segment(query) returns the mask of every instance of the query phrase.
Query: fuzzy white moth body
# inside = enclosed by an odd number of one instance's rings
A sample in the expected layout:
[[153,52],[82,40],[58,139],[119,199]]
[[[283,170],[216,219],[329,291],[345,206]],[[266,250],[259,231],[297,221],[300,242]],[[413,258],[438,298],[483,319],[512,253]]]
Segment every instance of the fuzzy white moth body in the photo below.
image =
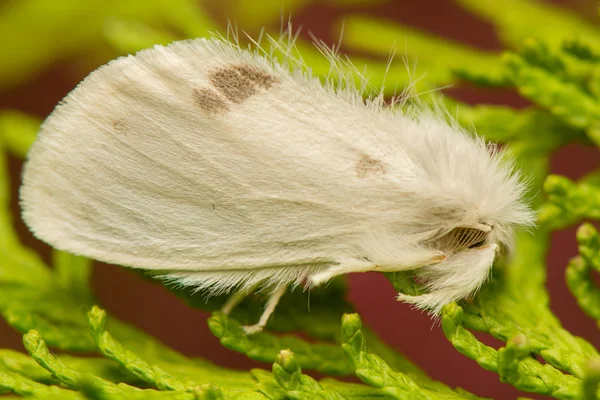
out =
[[522,200],[524,189],[512,167],[480,139],[447,122],[440,112],[422,107],[409,113],[384,107],[380,97],[364,101],[361,92],[347,82],[344,88],[323,84],[306,72],[224,41],[199,39],[155,47],[114,61],[92,73],[49,116],[28,156],[21,192],[24,219],[36,236],[57,248],[107,262],[155,271],[168,280],[217,293],[254,290],[258,286],[270,287],[280,297],[282,287],[307,283],[318,284],[343,273],[367,271],[394,271],[417,268],[430,292],[418,297],[399,295],[400,299],[437,313],[444,304],[475,292],[488,276],[498,245],[509,243],[514,226],[530,224],[532,214]]

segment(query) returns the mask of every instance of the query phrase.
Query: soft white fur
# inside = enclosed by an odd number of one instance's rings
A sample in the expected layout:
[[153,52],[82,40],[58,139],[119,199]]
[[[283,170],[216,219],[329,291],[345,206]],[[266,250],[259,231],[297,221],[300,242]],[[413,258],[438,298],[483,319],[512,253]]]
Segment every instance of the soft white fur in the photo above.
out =
[[[281,61],[218,39],[196,39],[160,46],[112,61],[86,78],[45,121],[25,167],[21,195],[24,219],[37,237],[60,249],[111,263],[152,270],[172,281],[220,293],[235,290],[249,290],[261,284],[278,286],[308,282],[319,283],[341,273],[372,270],[393,271],[418,268],[431,293],[419,297],[398,296],[437,314],[445,303],[465,297],[478,289],[488,275],[499,243],[509,244],[515,226],[531,223],[531,212],[522,200],[525,189],[512,165],[496,152],[490,152],[484,141],[462,130],[439,110],[418,106],[409,111],[384,106],[381,95],[364,101],[363,95],[338,68],[341,81],[322,83],[290,58]],[[206,76],[213,68],[248,63],[277,78],[278,83],[239,104],[232,104],[228,113],[211,117],[200,111],[192,99],[193,88],[211,87]],[[485,246],[454,253],[443,253],[432,243],[456,227],[472,227],[482,223],[494,226]],[[357,163],[365,157],[380,162],[385,172],[370,172],[363,177],[357,175]]]

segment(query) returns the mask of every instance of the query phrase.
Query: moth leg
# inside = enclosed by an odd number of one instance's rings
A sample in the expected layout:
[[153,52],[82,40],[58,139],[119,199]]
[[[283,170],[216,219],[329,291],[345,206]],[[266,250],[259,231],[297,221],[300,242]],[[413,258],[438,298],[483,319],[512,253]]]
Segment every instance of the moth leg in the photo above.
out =
[[253,292],[258,288],[259,284],[257,284],[248,289],[243,290],[233,293],[222,307],[221,312],[226,315],[229,315],[233,310],[248,294]]
[[416,261],[414,265],[409,266],[379,265],[368,261],[356,260],[349,260],[330,267],[323,271],[311,276],[309,279],[312,285],[317,286],[337,276],[349,273],[374,271],[385,272],[392,272],[420,268],[429,265],[439,263],[445,261],[447,257],[444,255],[437,255],[426,259]]
[[243,300],[246,295],[246,293],[242,291],[240,291],[231,295],[221,309],[221,312],[226,315],[229,315],[234,308]]
[[281,286],[272,292],[267,302],[264,310],[257,324],[242,327],[246,334],[252,334],[257,333],[263,330],[267,323],[269,318],[274,311],[279,301],[288,288],[285,285]]
[[317,286],[337,276],[349,273],[360,272],[365,272],[379,270],[378,266],[372,262],[359,260],[349,260],[332,266],[323,271],[310,276],[309,280],[312,285]]

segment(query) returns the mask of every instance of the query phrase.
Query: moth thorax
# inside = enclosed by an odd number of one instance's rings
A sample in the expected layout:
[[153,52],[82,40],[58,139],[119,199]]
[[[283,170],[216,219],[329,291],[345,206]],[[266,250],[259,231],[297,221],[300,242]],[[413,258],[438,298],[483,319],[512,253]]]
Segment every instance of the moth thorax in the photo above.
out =
[[434,240],[434,246],[446,253],[456,253],[468,249],[479,247],[486,243],[491,232],[491,228],[486,225],[482,225],[482,229],[470,227],[458,227],[453,229],[445,235]]

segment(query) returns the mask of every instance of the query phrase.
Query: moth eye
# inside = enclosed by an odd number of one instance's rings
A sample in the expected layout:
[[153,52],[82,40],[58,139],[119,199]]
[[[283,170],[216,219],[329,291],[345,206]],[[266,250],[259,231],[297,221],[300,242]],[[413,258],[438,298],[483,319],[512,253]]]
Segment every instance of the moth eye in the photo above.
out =
[[435,240],[436,246],[438,248],[445,252],[454,253],[467,249],[479,247],[486,243],[489,233],[476,228],[458,227],[455,228],[445,235]]
[[485,240],[483,240],[479,242],[471,245],[467,247],[470,248],[474,248],[481,247],[485,242]]

